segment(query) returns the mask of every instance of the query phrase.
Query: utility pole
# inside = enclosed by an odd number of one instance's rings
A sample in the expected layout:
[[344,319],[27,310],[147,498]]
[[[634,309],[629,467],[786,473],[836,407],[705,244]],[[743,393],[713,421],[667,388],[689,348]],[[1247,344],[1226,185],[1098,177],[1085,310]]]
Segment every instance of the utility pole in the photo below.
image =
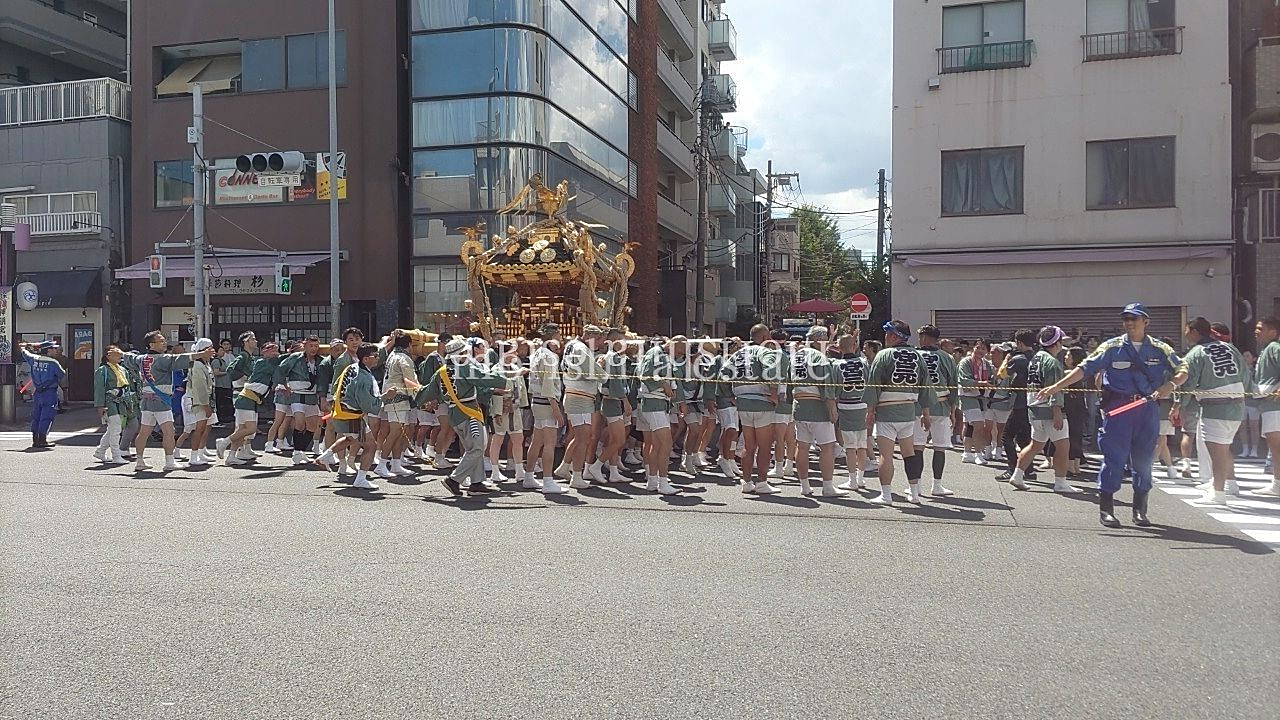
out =
[[[767,164],[767,183],[765,223],[763,249],[761,261],[763,269],[763,310],[762,314],[767,322],[770,308],[770,289],[772,268],[771,263],[771,245],[773,226],[773,190],[775,186],[790,187],[791,180],[799,177],[799,173],[782,173],[774,174],[772,168],[772,159]],[[792,262],[799,262],[799,257],[792,258]]]
[[329,160],[328,167],[330,178],[329,214],[330,234],[330,323],[331,337],[338,337],[341,327],[339,315],[341,307],[339,279],[340,250],[338,216],[338,193],[340,181],[338,174],[336,77],[336,55],[335,0],[328,0],[328,104],[329,126]]
[[774,180],[773,182],[772,159],[767,162],[767,171],[766,178],[767,182],[766,205],[761,253],[758,259],[761,269],[761,315],[764,319],[766,324],[770,324],[769,319],[770,303],[771,257],[770,247],[773,224],[772,219]]
[[710,118],[707,109],[707,103],[703,102],[699,119],[698,140],[696,144],[698,183],[698,223],[696,247],[696,259],[694,332],[700,335],[705,327],[705,305],[704,301],[706,268],[706,251],[709,232],[708,199],[710,180],[710,170],[708,158],[710,136],[708,128]]
[[193,119],[188,134],[188,140],[193,146],[194,193],[193,210],[193,277],[195,301],[195,336],[208,337],[209,328],[207,288],[204,267],[206,179],[208,169],[204,160],[204,124],[202,87],[198,82],[192,84]]
[[878,210],[877,233],[877,245],[876,260],[878,268],[884,254],[884,247],[886,232],[886,172],[883,168],[878,171]]

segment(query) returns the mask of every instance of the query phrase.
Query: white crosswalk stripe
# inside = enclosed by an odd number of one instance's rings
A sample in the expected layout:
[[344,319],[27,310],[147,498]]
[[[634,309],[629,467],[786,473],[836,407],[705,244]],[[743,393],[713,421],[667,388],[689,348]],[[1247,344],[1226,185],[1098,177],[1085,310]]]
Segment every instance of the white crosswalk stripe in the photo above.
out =
[[[1191,484],[1192,480],[1175,481],[1156,477],[1155,486],[1164,493],[1177,497],[1190,506],[1203,510],[1210,518],[1228,525],[1256,541],[1280,549],[1280,498],[1253,495],[1249,492],[1268,485],[1272,477],[1264,469],[1263,460],[1237,460],[1235,464],[1235,474],[1242,494],[1236,496],[1228,496],[1226,504],[1205,503],[1200,500],[1203,493]],[[1197,463],[1191,462],[1192,474],[1198,476]]]
[[[30,431],[0,431],[0,443],[7,447],[19,444],[25,447],[30,444],[32,437]],[[54,431],[49,433],[49,440],[54,441],[92,433],[95,431],[80,431],[64,432]]]

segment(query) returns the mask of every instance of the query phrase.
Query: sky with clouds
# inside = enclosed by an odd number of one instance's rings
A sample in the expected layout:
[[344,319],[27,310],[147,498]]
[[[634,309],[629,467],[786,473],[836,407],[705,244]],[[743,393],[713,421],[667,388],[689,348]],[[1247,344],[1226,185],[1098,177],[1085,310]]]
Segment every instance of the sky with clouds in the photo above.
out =
[[[748,128],[748,165],[764,171],[768,160],[773,160],[775,172],[799,172],[803,201],[841,211],[875,208],[877,169],[889,167],[891,126],[891,2],[879,0],[732,0],[723,6],[738,32],[738,60],[721,65],[738,83],[738,111],[725,119]],[[845,244],[875,252],[875,212],[840,220]],[[781,196],[787,203],[801,200],[801,192]]]

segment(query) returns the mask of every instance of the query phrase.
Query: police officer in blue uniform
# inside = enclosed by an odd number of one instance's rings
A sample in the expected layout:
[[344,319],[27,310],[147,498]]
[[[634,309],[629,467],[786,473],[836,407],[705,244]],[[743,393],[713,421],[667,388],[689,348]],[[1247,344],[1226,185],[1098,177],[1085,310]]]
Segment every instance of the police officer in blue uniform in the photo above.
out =
[[29,366],[30,376],[33,387],[33,400],[31,429],[33,440],[31,448],[50,448],[47,437],[58,410],[58,390],[65,373],[61,365],[55,360],[45,354],[59,347],[54,341],[47,341],[31,346],[36,352],[30,352],[26,343],[19,344],[23,357]]
[[[1151,524],[1147,516],[1148,496],[1152,486],[1152,464],[1159,435],[1159,411],[1156,400],[1169,395],[1175,387],[1170,380],[1181,363],[1172,347],[1158,339],[1147,337],[1146,329],[1151,318],[1141,302],[1132,302],[1122,309],[1121,316],[1126,334],[1110,339],[1098,346],[1094,353],[1056,384],[1038,391],[1042,400],[1082,379],[1104,374],[1101,405],[1105,418],[1097,440],[1104,457],[1098,478],[1100,523],[1107,528],[1121,527],[1114,513],[1114,493],[1119,490],[1126,465],[1132,465],[1134,496],[1132,509],[1135,525],[1146,527]],[[1138,399],[1148,400],[1136,408],[1114,416],[1107,414],[1112,410]]]

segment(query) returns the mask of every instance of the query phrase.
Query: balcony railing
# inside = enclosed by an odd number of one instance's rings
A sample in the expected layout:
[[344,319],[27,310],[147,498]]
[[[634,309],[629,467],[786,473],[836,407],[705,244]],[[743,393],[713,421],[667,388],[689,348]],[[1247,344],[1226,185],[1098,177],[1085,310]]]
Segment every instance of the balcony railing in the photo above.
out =
[[1089,34],[1082,35],[1084,62],[1092,61],[1180,54],[1182,49],[1182,27],[1174,27]]
[[130,90],[128,85],[110,78],[91,79],[0,89],[0,126],[105,117],[130,121]]
[[736,101],[736,84],[730,75],[726,74],[709,75],[704,81],[703,90],[703,99],[717,110],[728,113],[735,112],[737,108]]
[[31,225],[31,233],[32,237],[41,236],[76,235],[81,234],[97,234],[101,232],[101,216],[99,212],[89,211],[79,211],[75,212],[47,213],[18,215],[18,223]]
[[726,61],[736,60],[737,32],[729,17],[722,17],[718,19],[709,21],[707,25],[709,41],[709,51],[715,60]]
[[37,3],[43,5],[56,12],[76,19],[88,25],[120,38],[126,38],[125,34],[119,31],[106,26],[94,20],[84,17],[84,13],[78,13],[71,12],[50,0],[33,0]]
[[939,73],[953,73],[1025,67],[1030,65],[1035,46],[1032,40],[1016,41],[938,48]]

